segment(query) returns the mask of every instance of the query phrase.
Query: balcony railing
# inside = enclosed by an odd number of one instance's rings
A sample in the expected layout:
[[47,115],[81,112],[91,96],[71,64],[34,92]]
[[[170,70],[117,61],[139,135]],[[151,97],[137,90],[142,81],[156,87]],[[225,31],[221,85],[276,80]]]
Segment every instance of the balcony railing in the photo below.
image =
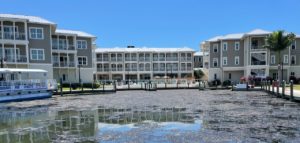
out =
[[53,67],[75,67],[75,62],[72,62],[74,61],[67,63],[69,62],[64,61],[66,62],[53,62]]
[[0,31],[0,39],[4,38],[2,39],[14,40],[14,36],[15,38],[15,40],[25,40],[26,38],[26,34],[21,32],[15,32],[15,37],[13,32],[3,32],[4,37],[2,37],[2,33]]
[[53,44],[52,47],[53,50],[75,50],[75,46],[73,45],[65,46],[67,45],[62,45],[58,46],[57,44]]
[[167,57],[167,61],[178,61],[178,58],[176,57]]
[[7,62],[11,62],[26,63],[27,61],[27,56],[25,55],[17,55],[16,60],[14,55],[6,55],[5,57],[5,61]]

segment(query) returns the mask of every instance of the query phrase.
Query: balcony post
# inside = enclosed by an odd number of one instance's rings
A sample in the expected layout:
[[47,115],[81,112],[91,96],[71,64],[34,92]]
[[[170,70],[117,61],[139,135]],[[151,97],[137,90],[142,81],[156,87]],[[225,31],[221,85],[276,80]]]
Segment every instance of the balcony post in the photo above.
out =
[[4,38],[4,32],[3,21],[1,21],[1,36],[3,40]]
[[[29,51],[28,44],[26,44],[26,55],[27,65],[29,62]],[[27,36],[26,35],[26,37],[27,37]]]
[[59,34],[57,34],[57,47],[58,45],[57,50],[58,50],[60,45],[59,38]]
[[[24,24],[25,36],[25,40],[28,41],[28,35],[27,32],[28,34],[27,26],[27,22],[25,20]],[[28,44],[27,43],[27,45],[28,45]],[[27,54],[27,56],[28,56],[28,55]]]
[[[15,21],[13,21],[13,40],[17,40],[14,38],[16,38],[15,33],[16,35],[15,30]],[[4,29],[4,28],[3,27],[3,29]]]
[[16,48],[16,44],[14,42],[14,63],[18,62],[17,61],[17,57]]

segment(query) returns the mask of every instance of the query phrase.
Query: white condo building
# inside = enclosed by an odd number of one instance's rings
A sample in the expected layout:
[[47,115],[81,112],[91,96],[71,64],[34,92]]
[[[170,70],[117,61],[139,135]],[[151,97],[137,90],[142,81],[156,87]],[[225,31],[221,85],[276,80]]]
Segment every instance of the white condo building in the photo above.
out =
[[96,72],[95,76],[97,80],[119,80],[117,81],[126,80],[148,80],[156,78],[189,78],[193,77],[193,59],[194,50],[190,48],[182,47],[184,48],[136,48],[133,46],[129,46],[126,48],[96,48]]

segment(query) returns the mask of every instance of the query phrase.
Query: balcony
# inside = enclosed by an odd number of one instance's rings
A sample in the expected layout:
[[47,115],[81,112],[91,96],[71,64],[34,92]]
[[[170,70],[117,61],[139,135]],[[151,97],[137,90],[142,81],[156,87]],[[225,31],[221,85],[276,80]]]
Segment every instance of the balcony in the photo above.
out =
[[5,57],[5,61],[8,62],[13,62],[22,63],[26,63],[27,61],[27,56],[25,55],[17,55],[16,60],[14,55],[6,55]]
[[13,39],[18,40],[25,40],[26,38],[26,34],[21,32],[15,32],[15,37],[13,32],[3,32],[3,36],[2,38],[2,34],[0,31],[0,39],[3,39],[1,38],[8,40],[15,40]]
[[75,64],[75,62],[74,61],[67,63],[69,62],[64,61],[62,62],[53,62],[53,67],[76,67]]
[[59,45],[52,45],[52,49],[55,50],[75,50],[75,46],[73,45],[66,46],[64,45],[57,46]]
[[167,57],[167,61],[178,61],[178,58],[176,57]]

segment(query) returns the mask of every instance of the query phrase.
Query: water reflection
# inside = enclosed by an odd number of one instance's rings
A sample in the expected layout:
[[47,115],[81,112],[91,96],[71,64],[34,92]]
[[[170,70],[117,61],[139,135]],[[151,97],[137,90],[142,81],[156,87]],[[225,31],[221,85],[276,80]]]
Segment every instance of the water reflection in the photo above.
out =
[[[188,114],[185,112],[186,108],[167,108],[145,109],[141,110],[133,108],[118,109],[116,108],[107,108],[99,107],[98,109],[92,110],[76,111],[78,110],[70,110],[51,112],[46,108],[33,109],[26,111],[6,111],[0,113],[0,142],[6,143],[4,142],[12,143],[16,142],[29,143],[54,142],[61,142],[65,141],[76,142],[88,141],[95,142],[110,142],[115,141],[120,142],[137,139],[137,137],[141,139],[150,141],[153,139],[147,139],[148,136],[157,137],[156,139],[166,137],[170,134],[175,132],[179,133],[196,132],[200,130],[201,126],[201,121],[193,114]],[[123,135],[127,136],[125,139]]]

